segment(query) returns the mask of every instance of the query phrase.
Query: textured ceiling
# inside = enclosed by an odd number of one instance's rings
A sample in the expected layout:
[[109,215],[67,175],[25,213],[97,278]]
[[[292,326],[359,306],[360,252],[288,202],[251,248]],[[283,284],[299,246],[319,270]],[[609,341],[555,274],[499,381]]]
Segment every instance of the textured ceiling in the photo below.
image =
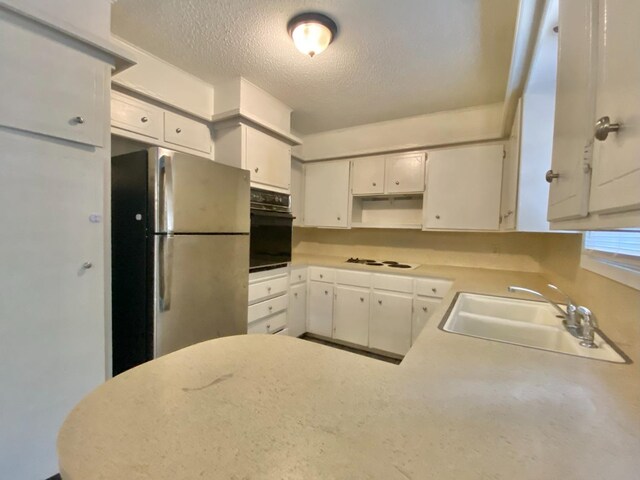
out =
[[[304,134],[427,113],[502,101],[505,93],[518,0],[119,0],[112,7],[112,29],[115,34],[196,76],[212,83],[240,74],[293,108],[293,129]],[[296,51],[286,31],[286,23],[294,14],[314,9],[329,14],[339,25],[339,35],[324,53],[311,59]]]

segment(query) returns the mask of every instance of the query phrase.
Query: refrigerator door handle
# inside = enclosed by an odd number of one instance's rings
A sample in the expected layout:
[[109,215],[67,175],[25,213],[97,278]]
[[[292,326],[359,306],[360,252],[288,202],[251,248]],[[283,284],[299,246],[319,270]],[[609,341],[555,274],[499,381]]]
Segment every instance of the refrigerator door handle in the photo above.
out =
[[174,229],[174,215],[173,206],[174,202],[173,193],[173,178],[172,157],[169,155],[163,155],[160,159],[159,165],[160,167],[159,198],[161,216],[160,221],[160,227],[162,231],[169,233],[173,233]]
[[158,247],[159,251],[158,260],[159,302],[159,311],[169,311],[171,307],[172,266],[173,258],[173,249],[172,245],[173,241],[173,235],[162,235],[158,237],[159,243]]

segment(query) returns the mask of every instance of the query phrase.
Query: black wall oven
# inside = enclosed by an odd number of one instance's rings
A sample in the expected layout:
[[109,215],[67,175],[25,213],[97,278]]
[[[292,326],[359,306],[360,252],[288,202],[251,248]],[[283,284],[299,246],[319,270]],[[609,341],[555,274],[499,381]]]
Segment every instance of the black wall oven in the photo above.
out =
[[281,193],[251,188],[251,224],[250,247],[250,271],[257,271],[278,268],[291,261],[293,215],[291,214],[290,195]]

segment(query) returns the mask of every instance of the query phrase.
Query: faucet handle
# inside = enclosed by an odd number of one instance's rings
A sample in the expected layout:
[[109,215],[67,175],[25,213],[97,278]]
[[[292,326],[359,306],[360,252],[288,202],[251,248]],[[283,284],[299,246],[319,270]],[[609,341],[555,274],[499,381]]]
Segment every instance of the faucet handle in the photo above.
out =
[[595,342],[595,330],[598,326],[598,322],[592,312],[587,308],[583,306],[579,306],[576,310],[581,319],[582,332],[580,345],[586,348],[599,348]]
[[548,286],[548,287],[554,290],[564,297],[567,304],[567,308],[568,312],[571,311],[575,311],[577,307],[576,308],[576,304],[572,299],[572,298],[555,285],[554,285],[550,283],[546,285]]

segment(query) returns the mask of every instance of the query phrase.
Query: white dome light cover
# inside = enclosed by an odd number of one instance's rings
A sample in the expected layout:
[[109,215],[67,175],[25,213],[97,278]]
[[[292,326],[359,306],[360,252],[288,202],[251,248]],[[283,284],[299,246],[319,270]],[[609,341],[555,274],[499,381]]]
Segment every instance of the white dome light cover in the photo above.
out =
[[324,51],[333,40],[337,34],[337,26],[335,22],[325,15],[314,12],[308,12],[297,15],[290,20],[287,27],[290,35],[297,49],[304,54],[312,57]]

